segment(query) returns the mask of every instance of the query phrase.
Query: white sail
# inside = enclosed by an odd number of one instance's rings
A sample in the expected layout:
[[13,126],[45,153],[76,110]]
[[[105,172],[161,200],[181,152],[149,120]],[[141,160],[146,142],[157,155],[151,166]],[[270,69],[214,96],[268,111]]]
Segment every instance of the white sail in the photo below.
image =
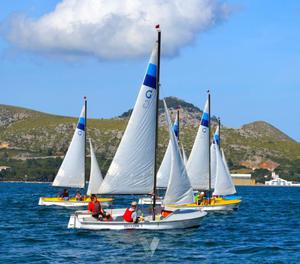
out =
[[92,144],[91,139],[89,140],[90,144],[91,163],[91,166],[89,182],[87,193],[87,195],[96,194],[99,190],[100,186],[102,183],[103,179],[96,157]]
[[[161,164],[157,173],[157,187],[160,188],[167,188],[169,180],[169,178],[171,167],[171,152],[172,154],[171,145],[171,141],[170,139],[164,156]],[[178,138],[179,134],[179,118],[177,113],[176,118],[173,126],[173,130],[177,138]]]
[[217,168],[216,159],[216,152],[215,148],[221,146],[219,145],[220,143],[219,128],[218,126],[214,134],[213,139],[213,143],[212,143],[210,148],[211,154],[211,186],[214,186],[215,182],[216,174],[216,166]]
[[197,133],[196,138],[189,157],[187,164],[187,170],[193,189],[208,190],[209,188],[209,153],[210,149],[209,138],[209,128],[208,130],[209,122],[209,103],[207,99],[202,116],[200,125]]
[[171,148],[172,152],[171,159],[171,168],[169,181],[168,185],[164,199],[164,204],[186,204],[194,202],[193,190],[190,182],[188,177],[184,162],[180,152],[180,150],[177,139],[173,130],[171,126],[171,121],[165,101],[164,100],[164,105],[166,113],[167,120],[169,131],[171,143]]
[[104,194],[146,194],[152,191],[153,185],[153,177],[155,157],[155,140],[156,118],[156,98],[157,94],[156,87],[157,47],[155,47],[152,53],[145,76],[144,80],[142,85],[126,129],[116,153],[107,173],[100,187],[99,193]]
[[172,152],[171,148],[172,148],[171,144],[171,140],[170,139],[164,156],[161,164],[157,173],[157,187],[160,188],[167,188],[171,167],[171,156]]
[[223,149],[221,149],[222,159],[225,166],[225,168],[228,174],[231,175],[227,162]]
[[231,176],[227,171],[221,155],[220,149],[216,147],[216,164],[217,162],[216,177],[215,186],[213,194],[216,195],[228,195],[236,193],[235,187],[233,184]]
[[188,160],[184,149],[183,145],[181,145],[182,151],[183,160],[186,167],[187,163],[187,159]]
[[71,142],[60,168],[56,176],[52,185],[54,186],[63,187],[84,188],[85,182],[85,123],[86,125],[85,116],[85,106],[83,106],[77,126]]

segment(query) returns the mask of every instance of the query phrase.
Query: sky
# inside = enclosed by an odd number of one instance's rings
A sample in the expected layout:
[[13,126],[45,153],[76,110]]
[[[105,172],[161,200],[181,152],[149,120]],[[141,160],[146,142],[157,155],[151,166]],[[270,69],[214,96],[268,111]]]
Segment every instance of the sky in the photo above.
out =
[[220,116],[224,126],[237,128],[244,124],[259,120],[267,121],[298,141],[300,140],[299,104],[300,92],[300,1],[242,0],[213,1],[205,0],[154,0],[144,9],[149,1],[141,0],[100,0],[96,1],[60,0],[7,0],[1,2],[0,15],[0,104],[20,106],[60,115],[78,116],[81,109],[83,95],[88,97],[89,116],[95,118],[107,118],[117,116],[133,106],[141,83],[156,34],[152,26],[159,22],[162,29],[161,96],[175,96],[194,104],[202,109],[206,99],[206,90],[210,88],[212,99],[212,114]]

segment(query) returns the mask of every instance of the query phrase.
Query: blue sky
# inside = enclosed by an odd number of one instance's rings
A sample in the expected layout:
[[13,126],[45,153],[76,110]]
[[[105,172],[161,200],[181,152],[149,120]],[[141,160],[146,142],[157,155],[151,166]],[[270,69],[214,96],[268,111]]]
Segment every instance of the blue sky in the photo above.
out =
[[[176,96],[203,108],[207,89],[212,90],[212,108],[213,114],[220,116],[226,126],[235,127],[257,120],[264,120],[274,125],[295,139],[300,141],[300,123],[298,119],[300,112],[299,102],[300,92],[300,1],[292,1],[226,0],[233,10],[226,20],[207,30],[198,34],[195,41],[180,48],[180,54],[174,57],[163,57],[161,79],[162,85],[161,96]],[[86,95],[89,100],[89,117],[111,117],[120,114],[133,106],[147,63],[147,56],[115,60],[108,60],[90,57],[69,62],[59,57],[42,55],[34,51],[30,52],[18,49],[1,34],[0,39],[0,76],[1,98],[0,103],[21,106],[56,114],[77,116],[81,108],[82,97]],[[53,10],[59,1],[55,0],[30,0],[24,1],[10,0],[1,4],[0,19],[2,27],[12,14],[23,13],[30,17],[37,18]]]

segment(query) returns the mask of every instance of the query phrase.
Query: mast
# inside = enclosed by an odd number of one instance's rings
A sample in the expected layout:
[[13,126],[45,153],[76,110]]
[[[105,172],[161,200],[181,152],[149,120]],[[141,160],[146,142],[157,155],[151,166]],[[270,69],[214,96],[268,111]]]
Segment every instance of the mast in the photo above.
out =
[[84,190],[86,186],[86,179],[87,181],[86,174],[86,149],[87,133],[87,98],[88,97],[84,96],[85,113],[85,132],[84,149]]
[[221,124],[220,117],[218,117],[218,121],[219,135],[219,149],[221,149]]
[[159,27],[159,25],[156,26],[158,35],[157,38],[157,47],[158,45],[157,54],[157,60],[156,79],[156,88],[157,92],[156,101],[156,120],[155,139],[155,149],[154,168],[154,175],[153,194],[153,212],[152,218],[154,222],[155,218],[156,199],[157,193],[156,195],[157,176],[157,166],[158,138],[158,129],[159,109],[159,99],[160,79],[160,62],[161,42],[161,31]]
[[[210,92],[209,90],[207,91],[208,95],[208,110],[209,114],[208,127],[208,146],[210,146],[210,142],[211,126],[211,114],[210,97]],[[209,157],[209,184],[208,197],[210,200],[211,194],[211,157],[210,148],[207,149],[209,149],[208,153]]]
[[177,139],[179,143],[180,135],[180,127],[179,114],[179,110],[178,108],[177,113],[178,127],[178,132]]

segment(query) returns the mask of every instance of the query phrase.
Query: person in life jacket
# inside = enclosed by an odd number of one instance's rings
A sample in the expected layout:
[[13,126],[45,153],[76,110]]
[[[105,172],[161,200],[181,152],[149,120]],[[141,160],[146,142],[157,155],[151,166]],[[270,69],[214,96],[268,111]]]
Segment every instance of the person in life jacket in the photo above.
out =
[[60,194],[60,197],[65,199],[63,200],[68,200],[69,198],[69,193],[67,188],[64,188],[63,192]]
[[91,212],[93,217],[99,220],[103,220],[103,219],[107,220],[111,219],[111,215],[103,210],[101,205],[99,201],[97,199],[96,195],[92,195],[91,198],[91,200],[88,205],[88,211]]
[[131,204],[131,207],[126,209],[124,215],[123,214],[123,219],[127,222],[137,223],[139,220],[139,218],[137,214],[137,202],[133,201]]

